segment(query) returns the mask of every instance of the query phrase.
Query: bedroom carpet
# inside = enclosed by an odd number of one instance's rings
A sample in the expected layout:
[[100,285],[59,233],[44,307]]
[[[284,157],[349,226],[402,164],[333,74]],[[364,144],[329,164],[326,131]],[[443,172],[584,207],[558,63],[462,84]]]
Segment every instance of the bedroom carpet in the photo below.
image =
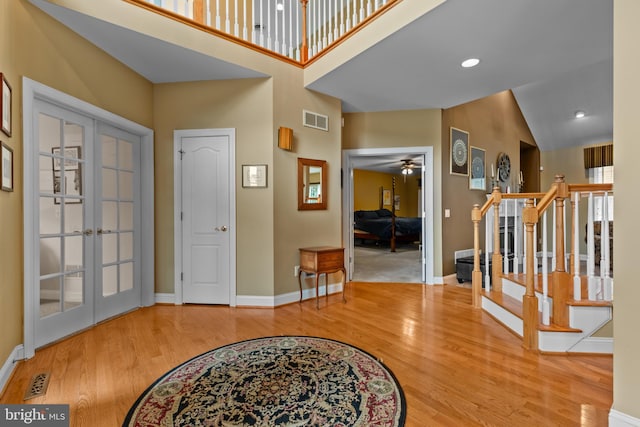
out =
[[404,394],[393,373],[369,353],[347,344],[330,339],[302,336],[278,336],[243,341],[218,348],[191,359],[161,377],[143,393],[128,414],[122,426],[261,426],[360,426],[399,427],[405,425],[406,407]]
[[421,283],[420,251],[418,245],[398,245],[396,252],[390,252],[389,246],[359,245],[354,246],[354,269],[352,277],[352,281],[367,282],[389,282],[412,283]]

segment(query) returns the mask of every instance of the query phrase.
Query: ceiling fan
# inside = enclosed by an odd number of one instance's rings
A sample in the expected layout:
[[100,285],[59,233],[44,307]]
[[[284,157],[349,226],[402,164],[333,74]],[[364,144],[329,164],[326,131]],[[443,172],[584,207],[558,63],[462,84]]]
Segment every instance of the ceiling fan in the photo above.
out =
[[405,159],[401,160],[402,163],[401,168],[401,172],[403,176],[405,183],[406,181],[406,176],[412,174],[415,166],[415,163],[410,159]]

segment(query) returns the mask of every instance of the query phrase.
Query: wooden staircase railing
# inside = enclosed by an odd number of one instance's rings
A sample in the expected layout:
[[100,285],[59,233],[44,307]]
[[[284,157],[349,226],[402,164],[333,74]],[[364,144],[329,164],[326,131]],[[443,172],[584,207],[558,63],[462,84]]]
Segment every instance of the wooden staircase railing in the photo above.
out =
[[[612,301],[613,280],[610,276],[610,244],[609,228],[610,214],[607,208],[613,188],[612,184],[567,184],[562,175],[558,175],[547,193],[501,193],[499,187],[495,188],[483,206],[474,205],[471,215],[474,232],[474,265],[472,275],[472,303],[475,308],[482,308],[482,287],[480,223],[493,208],[493,224],[486,224],[485,249],[485,267],[488,262],[490,249],[492,262],[490,280],[485,276],[485,290],[491,286],[493,292],[502,292],[502,279],[508,271],[504,271],[512,262],[517,273],[519,260],[517,244],[510,248],[504,247],[504,263],[500,240],[501,220],[500,207],[508,200],[524,200],[521,213],[517,212],[514,202],[514,223],[520,213],[523,228],[524,252],[525,293],[522,299],[523,331],[523,347],[537,351],[540,322],[539,306],[542,308],[542,323],[548,326],[550,321],[554,326],[570,329],[569,304],[576,304],[584,299],[581,293],[582,281],[580,269],[580,229],[579,208],[579,199],[585,195],[588,201],[587,236],[588,301]],[[547,265],[549,261],[547,253],[547,211],[553,215],[553,239],[551,283],[551,293],[553,297],[553,313],[549,313]],[[594,197],[601,197],[601,217],[599,221],[601,233],[600,248],[600,278],[595,275],[594,230],[599,222],[594,219]],[[565,214],[567,206],[566,199],[569,199],[572,222],[570,233],[571,249],[568,258],[565,249],[566,234]],[[538,276],[537,228],[542,218],[542,275]],[[543,302],[539,304],[534,282],[536,277],[541,277],[543,284]],[[503,227],[508,228],[510,223],[508,217],[503,217]],[[567,271],[566,264],[567,257],[572,271]],[[511,255],[506,249],[511,249],[515,252]],[[503,241],[508,245],[506,236]],[[509,232],[505,229],[504,236]]]

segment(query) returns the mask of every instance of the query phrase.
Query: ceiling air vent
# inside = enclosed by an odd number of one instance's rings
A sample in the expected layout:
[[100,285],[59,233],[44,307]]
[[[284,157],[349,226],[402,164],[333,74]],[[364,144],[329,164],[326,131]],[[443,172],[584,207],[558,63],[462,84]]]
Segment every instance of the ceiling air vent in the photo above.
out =
[[307,110],[303,110],[303,124],[304,126],[313,128],[325,131],[328,131],[328,116],[312,112]]

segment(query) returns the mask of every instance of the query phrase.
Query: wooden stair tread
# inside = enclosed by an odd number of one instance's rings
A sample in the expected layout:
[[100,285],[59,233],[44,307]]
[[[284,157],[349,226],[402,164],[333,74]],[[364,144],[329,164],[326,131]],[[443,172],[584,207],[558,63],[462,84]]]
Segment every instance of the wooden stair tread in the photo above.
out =
[[[497,291],[493,291],[483,291],[483,295],[495,303],[519,318],[523,320],[523,307],[521,302],[515,298]],[[544,325],[542,322],[542,313],[539,313],[539,320],[537,329],[540,331],[549,332],[570,332],[581,333],[582,330],[575,328],[561,326],[553,324],[552,319],[550,325]]]

